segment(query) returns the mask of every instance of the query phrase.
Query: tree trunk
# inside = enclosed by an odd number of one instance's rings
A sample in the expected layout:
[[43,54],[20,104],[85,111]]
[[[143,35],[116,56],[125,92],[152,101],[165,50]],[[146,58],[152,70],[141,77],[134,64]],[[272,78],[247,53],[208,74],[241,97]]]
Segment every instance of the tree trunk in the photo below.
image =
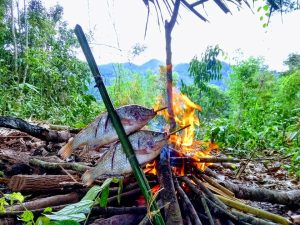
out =
[[11,0],[10,4],[11,10],[11,25],[13,41],[14,49],[14,75],[16,78],[18,71],[18,53],[17,42],[15,30],[14,12],[14,0]]

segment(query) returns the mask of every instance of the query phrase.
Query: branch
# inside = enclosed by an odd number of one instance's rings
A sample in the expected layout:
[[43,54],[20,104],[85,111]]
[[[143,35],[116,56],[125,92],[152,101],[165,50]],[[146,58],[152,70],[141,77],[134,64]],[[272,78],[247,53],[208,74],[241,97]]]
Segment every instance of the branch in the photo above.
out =
[[61,131],[61,132],[50,130],[47,129],[36,125],[33,125],[23,120],[18,118],[8,117],[0,117],[0,127],[4,127],[12,129],[14,129],[27,133],[32,136],[40,139],[45,141],[58,142],[66,142],[71,136],[72,135],[68,132]]

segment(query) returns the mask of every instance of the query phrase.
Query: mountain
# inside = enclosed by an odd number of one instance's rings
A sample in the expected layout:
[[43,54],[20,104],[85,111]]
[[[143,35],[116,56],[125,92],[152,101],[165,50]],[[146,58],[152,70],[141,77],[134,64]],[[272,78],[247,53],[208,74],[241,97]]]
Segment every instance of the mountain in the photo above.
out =
[[[143,75],[150,71],[155,74],[159,74],[159,70],[161,65],[165,63],[156,59],[152,59],[147,62],[141,65],[137,65],[133,63],[128,62],[124,63],[111,63],[107,64],[99,65],[99,69],[104,81],[105,85],[110,86],[114,78],[116,78],[117,74],[125,74],[129,72],[135,73],[139,73]],[[176,86],[180,86],[182,80],[186,84],[191,85],[193,82],[193,78],[191,78],[188,71],[189,65],[188,63],[181,63],[173,66],[173,72],[178,74],[178,82]],[[226,81],[231,70],[229,64],[222,62],[222,68],[221,72],[223,76],[222,80],[214,80],[209,83],[216,85],[222,90],[226,90]],[[92,81],[89,85],[89,92],[94,95],[98,98],[99,97],[98,90],[94,88],[95,84],[93,78]]]

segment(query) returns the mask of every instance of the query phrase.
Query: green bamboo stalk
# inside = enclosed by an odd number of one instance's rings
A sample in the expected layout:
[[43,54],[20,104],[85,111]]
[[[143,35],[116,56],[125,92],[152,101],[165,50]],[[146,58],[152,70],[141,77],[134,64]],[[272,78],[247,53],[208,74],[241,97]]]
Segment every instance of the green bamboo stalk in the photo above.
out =
[[121,123],[120,119],[113,106],[108,94],[97,65],[93,56],[82,29],[80,25],[76,25],[75,32],[88,63],[94,77],[95,81],[107,110],[108,114],[117,133],[121,143],[124,151],[129,161],[133,171],[134,175],[145,198],[150,208],[151,215],[153,215],[153,221],[155,225],[163,225],[165,224],[158,207],[155,201],[151,192],[150,187],[144,173],[143,172],[140,167],[130,142]]

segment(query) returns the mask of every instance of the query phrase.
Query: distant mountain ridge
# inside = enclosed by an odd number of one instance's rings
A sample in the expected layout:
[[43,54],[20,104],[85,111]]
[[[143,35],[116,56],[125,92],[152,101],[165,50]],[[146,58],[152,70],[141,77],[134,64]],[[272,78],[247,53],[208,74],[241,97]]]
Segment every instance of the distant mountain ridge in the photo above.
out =
[[[141,65],[137,65],[133,63],[128,62],[124,63],[111,63],[107,64],[99,65],[99,69],[104,81],[105,85],[110,85],[117,75],[117,73],[123,69],[135,73],[139,73],[143,75],[150,71],[155,74],[159,74],[160,66],[165,64],[165,63],[156,59],[152,59]],[[179,87],[181,79],[184,83],[189,85],[193,83],[193,78],[189,74],[188,70],[189,66],[189,63],[182,63],[173,65],[173,72],[178,74],[179,80],[178,84],[175,85]],[[222,80],[218,80],[212,81],[209,83],[216,85],[222,90],[226,90],[226,81],[231,70],[229,64],[222,62],[222,70],[221,72],[223,76]],[[98,91],[94,88],[95,84],[94,79],[90,85],[90,93],[98,97]]]

